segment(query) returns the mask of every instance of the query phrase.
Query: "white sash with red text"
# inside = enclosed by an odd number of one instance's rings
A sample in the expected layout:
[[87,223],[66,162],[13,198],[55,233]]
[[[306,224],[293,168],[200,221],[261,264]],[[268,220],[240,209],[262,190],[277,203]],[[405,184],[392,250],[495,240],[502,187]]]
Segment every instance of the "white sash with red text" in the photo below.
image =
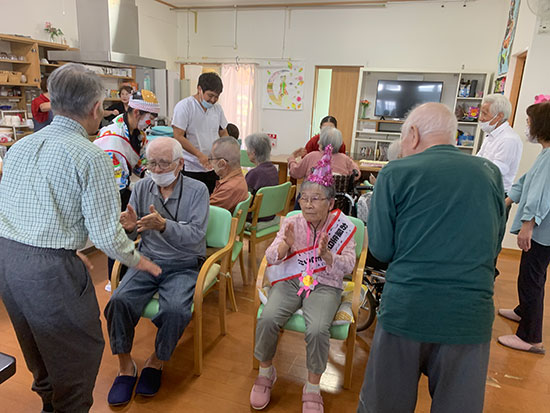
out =
[[[308,258],[310,261],[310,269],[315,273],[326,270],[326,262],[317,255],[318,244],[292,253],[288,256],[279,264],[269,265],[266,270],[266,274],[271,284],[281,281],[298,277],[306,270]],[[335,254],[340,254],[345,247],[353,237],[356,231],[356,227],[339,209],[329,214],[330,223],[327,228],[328,238],[328,249]]]

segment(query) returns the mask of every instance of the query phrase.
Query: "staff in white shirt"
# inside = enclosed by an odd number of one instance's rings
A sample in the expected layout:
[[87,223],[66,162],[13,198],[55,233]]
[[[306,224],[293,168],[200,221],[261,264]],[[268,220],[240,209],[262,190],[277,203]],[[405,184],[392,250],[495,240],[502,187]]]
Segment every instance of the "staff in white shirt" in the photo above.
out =
[[183,174],[191,178],[201,181],[208,187],[210,194],[212,193],[218,178],[208,160],[214,141],[223,136],[229,136],[226,129],[228,123],[220,105],[216,103],[223,89],[222,79],[215,73],[211,72],[201,74],[198,80],[197,93],[182,100],[176,104],[172,124],[174,131],[174,138],[178,140],[184,149],[184,157],[185,165]]
[[480,127],[486,134],[480,150],[477,155],[485,158],[493,162],[499,169],[502,175],[504,188],[505,192],[508,193],[514,181],[522,154],[523,144],[519,136],[512,128],[508,122],[508,119],[511,113],[511,105],[508,99],[504,96],[500,94],[490,94],[482,101],[479,122]]

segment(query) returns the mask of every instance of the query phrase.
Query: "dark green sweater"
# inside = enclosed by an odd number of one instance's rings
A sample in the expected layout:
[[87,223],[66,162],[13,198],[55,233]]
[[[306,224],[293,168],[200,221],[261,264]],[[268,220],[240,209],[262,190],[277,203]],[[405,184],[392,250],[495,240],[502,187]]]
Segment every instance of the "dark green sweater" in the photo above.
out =
[[369,248],[375,257],[389,264],[378,320],[386,332],[423,342],[454,344],[475,344],[489,341],[494,315],[493,301],[494,267],[505,228],[504,190],[499,169],[486,159],[469,155],[450,145],[437,145],[417,154],[389,163],[379,174],[373,195],[368,223]]

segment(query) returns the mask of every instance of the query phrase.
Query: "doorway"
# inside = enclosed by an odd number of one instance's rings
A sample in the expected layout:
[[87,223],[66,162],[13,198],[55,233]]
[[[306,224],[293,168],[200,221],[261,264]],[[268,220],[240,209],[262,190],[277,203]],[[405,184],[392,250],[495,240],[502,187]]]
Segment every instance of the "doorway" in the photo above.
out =
[[347,152],[351,151],[351,145],[352,137],[354,132],[357,91],[360,70],[360,66],[316,66],[315,77],[314,98],[311,129],[311,135],[318,133],[321,119],[328,115],[334,116],[338,123],[338,129],[342,132],[343,140]]
[[521,87],[524,70],[526,62],[527,55],[527,51],[525,51],[520,54],[516,56],[516,62],[515,67],[510,94],[510,100],[512,107],[512,111],[509,120],[510,125],[513,126],[514,124],[516,111]]

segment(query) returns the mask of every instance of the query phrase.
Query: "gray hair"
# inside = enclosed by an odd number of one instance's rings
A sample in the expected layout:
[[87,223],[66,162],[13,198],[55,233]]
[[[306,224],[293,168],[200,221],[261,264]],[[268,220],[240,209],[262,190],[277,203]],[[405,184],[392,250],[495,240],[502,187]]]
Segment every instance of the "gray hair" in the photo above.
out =
[[57,114],[64,114],[78,118],[86,118],[90,113],[95,104],[103,99],[104,93],[104,88],[99,76],[93,72],[87,69],[82,64],[70,63],[55,69],[48,78],[48,87],[50,98],[52,111]]
[[173,155],[172,160],[173,161],[177,159],[183,158],[183,149],[181,145],[175,138],[167,137],[159,137],[154,139],[149,142],[145,149],[146,158],[149,158],[149,154],[151,146],[155,147],[156,146],[164,146],[168,145],[172,147],[172,151]]
[[387,151],[387,157],[388,161],[392,161],[395,160],[399,158],[401,154],[401,141],[399,140],[395,140],[388,146]]
[[253,151],[258,164],[264,162],[269,161],[271,152],[271,143],[269,138],[267,134],[263,133],[255,133],[250,135],[245,138],[245,143],[246,147]]
[[238,142],[235,138],[228,136],[217,139],[213,142],[212,149],[212,153],[215,157],[219,157],[225,159],[231,167],[235,167],[240,166],[240,146]]
[[320,130],[320,136],[319,143],[322,148],[326,148],[329,144],[332,145],[332,153],[334,154],[338,153],[343,142],[342,133],[336,128],[328,126]]
[[304,191],[308,189],[320,189],[325,195],[329,200],[334,199],[336,194],[335,189],[333,185],[328,187],[326,186],[321,185],[315,182],[305,180],[301,185],[300,188],[300,195]]
[[490,94],[485,97],[482,102],[482,105],[486,103],[490,104],[490,112],[493,117],[501,113],[503,114],[503,121],[508,120],[511,114],[512,108],[511,104],[508,98],[501,94]]
[[458,127],[457,120],[455,116],[446,105],[440,103],[430,102],[418,106],[411,111],[407,117],[402,127],[402,132],[401,139],[403,139],[403,133],[409,133],[410,128],[415,125],[418,130],[420,137],[431,134],[438,133],[446,135],[449,140],[449,144],[454,144],[456,137]]

